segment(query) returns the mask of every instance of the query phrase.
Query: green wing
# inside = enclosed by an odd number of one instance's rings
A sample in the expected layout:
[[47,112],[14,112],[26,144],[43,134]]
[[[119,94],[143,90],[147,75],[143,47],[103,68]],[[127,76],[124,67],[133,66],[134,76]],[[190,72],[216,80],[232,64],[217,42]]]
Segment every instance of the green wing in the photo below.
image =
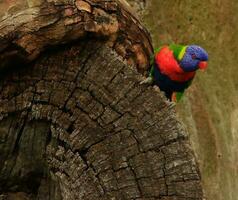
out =
[[154,64],[155,56],[155,54],[159,52],[160,51],[162,47],[158,47],[160,48],[156,48],[154,49],[154,53],[151,57],[150,55],[150,68],[149,77],[152,77],[153,79],[154,73],[154,66],[155,62]]
[[[176,102],[179,102],[182,98],[184,94],[185,90],[184,90],[180,92],[176,92]],[[193,79],[190,80],[190,82],[189,80],[185,89],[187,89],[192,83]]]
[[162,48],[163,47],[165,46],[162,46],[154,49],[154,55],[159,52]]
[[179,102],[183,96],[184,95],[184,91],[182,92],[176,92],[176,102]]

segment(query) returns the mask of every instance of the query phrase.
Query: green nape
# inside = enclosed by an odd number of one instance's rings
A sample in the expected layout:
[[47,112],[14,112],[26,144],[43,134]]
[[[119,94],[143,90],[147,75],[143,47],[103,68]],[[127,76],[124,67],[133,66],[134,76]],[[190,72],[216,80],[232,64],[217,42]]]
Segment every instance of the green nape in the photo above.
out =
[[177,59],[175,60],[179,60],[179,55],[181,51],[182,51],[184,47],[187,47],[184,45],[171,44],[170,46],[169,44],[169,48],[173,51],[174,57]]

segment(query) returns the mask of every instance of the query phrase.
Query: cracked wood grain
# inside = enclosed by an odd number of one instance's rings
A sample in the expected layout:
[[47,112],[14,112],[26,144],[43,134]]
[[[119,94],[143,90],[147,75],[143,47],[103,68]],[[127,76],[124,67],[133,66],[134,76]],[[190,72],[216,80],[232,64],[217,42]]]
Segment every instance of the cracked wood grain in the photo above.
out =
[[199,200],[203,197],[200,175],[195,158],[189,144],[187,134],[177,120],[173,106],[165,100],[157,87],[148,87],[138,84],[142,79],[141,73],[145,73],[149,66],[149,57],[152,52],[150,37],[137,18],[133,16],[131,10],[124,0],[117,1],[113,0],[38,0],[12,0],[0,2],[0,155],[0,200],[14,199],[23,200],[78,200],[153,200],[157,199],[168,200],[180,200],[184,199]]
[[67,199],[71,200],[80,199],[88,200],[109,199],[121,200],[132,199],[151,199],[176,200],[188,199],[195,200],[202,199],[201,180],[195,159],[189,145],[187,135],[176,118],[173,107],[167,102],[157,88],[142,86],[139,83],[143,77],[132,66],[128,66],[119,56],[102,41],[90,39],[47,51],[29,66],[25,66],[20,70],[6,74],[0,85],[1,89],[0,100],[1,105],[0,138],[0,149],[1,155],[0,164],[0,191],[2,198],[37,199]]

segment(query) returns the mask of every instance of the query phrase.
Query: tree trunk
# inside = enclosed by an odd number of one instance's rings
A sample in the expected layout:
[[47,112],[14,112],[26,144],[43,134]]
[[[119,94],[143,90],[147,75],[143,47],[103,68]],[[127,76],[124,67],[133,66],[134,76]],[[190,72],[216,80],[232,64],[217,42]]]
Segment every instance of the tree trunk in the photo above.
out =
[[0,49],[1,53],[0,60],[1,74],[0,91],[0,199],[20,200],[27,199],[48,200],[74,199],[87,200],[109,199],[114,200],[134,199],[163,200],[202,199],[202,191],[199,172],[194,156],[188,143],[187,135],[176,118],[172,104],[168,103],[156,87],[143,86],[138,83],[143,79],[140,73],[145,73],[149,65],[149,56],[152,52],[150,41],[148,34],[138,21],[131,13],[125,2],[92,0],[84,1],[57,0],[39,1],[6,1],[0,4]]

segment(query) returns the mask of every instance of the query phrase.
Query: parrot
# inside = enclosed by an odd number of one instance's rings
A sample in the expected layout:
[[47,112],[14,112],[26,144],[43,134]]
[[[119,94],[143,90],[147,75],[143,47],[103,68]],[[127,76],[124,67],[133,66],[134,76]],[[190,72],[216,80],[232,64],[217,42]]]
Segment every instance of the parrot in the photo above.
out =
[[151,55],[149,76],[145,80],[141,82],[142,84],[147,83],[151,84],[156,85],[163,91],[168,99],[173,102],[177,102],[181,99],[183,95],[185,90],[190,86],[196,74],[196,70],[200,69],[204,71],[207,68],[208,54],[205,49],[197,45],[187,45],[171,44],[169,45],[165,45],[158,48],[154,50],[154,54],[152,57]]

